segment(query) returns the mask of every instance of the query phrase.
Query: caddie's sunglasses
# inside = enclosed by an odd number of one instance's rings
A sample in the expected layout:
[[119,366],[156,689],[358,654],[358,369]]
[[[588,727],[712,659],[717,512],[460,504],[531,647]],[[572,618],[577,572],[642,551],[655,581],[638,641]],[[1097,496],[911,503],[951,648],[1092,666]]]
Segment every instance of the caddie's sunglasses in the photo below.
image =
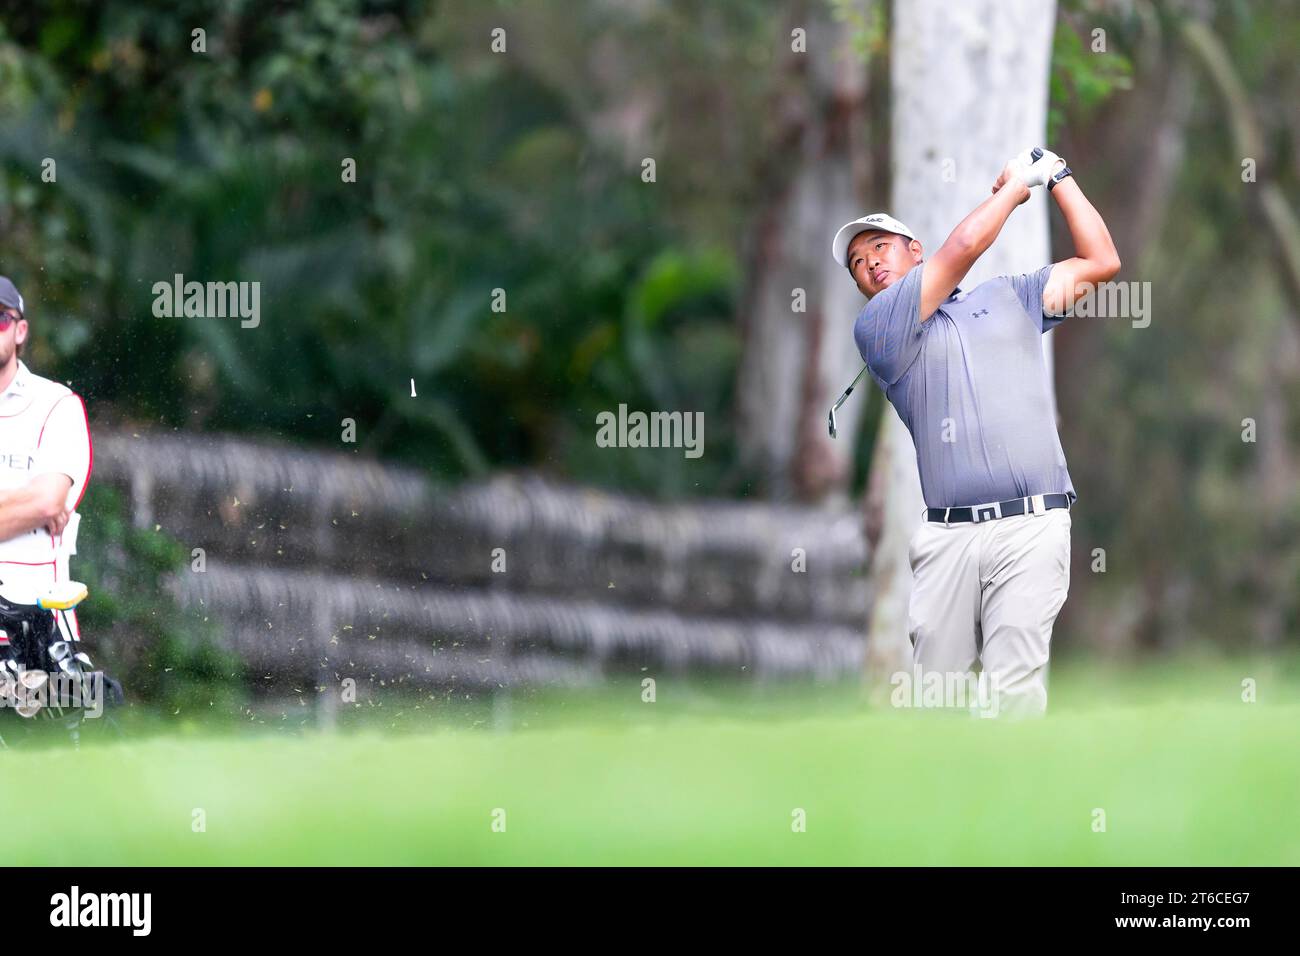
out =
[[22,319],[22,315],[16,311],[7,309],[0,312],[0,331],[5,331],[12,324]]

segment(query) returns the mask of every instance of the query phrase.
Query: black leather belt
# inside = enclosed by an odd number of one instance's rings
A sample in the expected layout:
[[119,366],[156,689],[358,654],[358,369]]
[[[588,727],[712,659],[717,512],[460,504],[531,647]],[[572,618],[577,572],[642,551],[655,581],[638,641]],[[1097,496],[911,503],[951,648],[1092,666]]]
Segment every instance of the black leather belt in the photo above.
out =
[[1031,496],[975,506],[944,508],[926,508],[926,520],[945,523],[980,522],[1005,517],[1043,512],[1050,510],[1070,507],[1071,499],[1067,494],[1049,494],[1040,496]]

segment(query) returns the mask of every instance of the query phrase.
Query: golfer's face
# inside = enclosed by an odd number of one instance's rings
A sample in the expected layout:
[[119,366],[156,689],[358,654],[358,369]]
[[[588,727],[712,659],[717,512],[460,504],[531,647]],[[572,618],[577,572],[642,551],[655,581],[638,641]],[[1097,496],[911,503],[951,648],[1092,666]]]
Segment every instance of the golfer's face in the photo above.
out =
[[908,239],[892,233],[868,232],[857,235],[849,246],[848,263],[851,275],[861,292],[869,298],[878,294],[902,277],[915,264],[908,248]]

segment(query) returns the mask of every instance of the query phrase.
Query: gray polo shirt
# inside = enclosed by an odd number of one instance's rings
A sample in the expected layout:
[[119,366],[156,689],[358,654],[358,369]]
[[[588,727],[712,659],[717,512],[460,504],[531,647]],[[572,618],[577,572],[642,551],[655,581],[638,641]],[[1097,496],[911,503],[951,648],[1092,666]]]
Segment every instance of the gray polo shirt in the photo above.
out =
[[915,446],[924,502],[930,507],[957,507],[1040,494],[1065,493],[1075,496],[1056,426],[1040,336],[1063,319],[1043,314],[1041,299],[1052,265],[1026,275],[994,277],[968,292],[956,290],[925,323],[919,318],[923,262],[866,304],[857,317],[853,334],[865,364],[911,433]]

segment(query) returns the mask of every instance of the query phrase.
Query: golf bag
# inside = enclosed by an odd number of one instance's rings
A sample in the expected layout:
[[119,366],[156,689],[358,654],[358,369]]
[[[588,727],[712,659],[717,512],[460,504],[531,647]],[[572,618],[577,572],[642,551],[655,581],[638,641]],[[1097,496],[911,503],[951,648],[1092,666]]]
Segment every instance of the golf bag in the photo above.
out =
[[36,604],[19,604],[0,597],[0,707],[28,719],[40,717],[57,721],[76,738],[89,707],[121,705],[124,697],[120,683],[95,668],[83,643],[75,637],[65,609],[48,609]]

